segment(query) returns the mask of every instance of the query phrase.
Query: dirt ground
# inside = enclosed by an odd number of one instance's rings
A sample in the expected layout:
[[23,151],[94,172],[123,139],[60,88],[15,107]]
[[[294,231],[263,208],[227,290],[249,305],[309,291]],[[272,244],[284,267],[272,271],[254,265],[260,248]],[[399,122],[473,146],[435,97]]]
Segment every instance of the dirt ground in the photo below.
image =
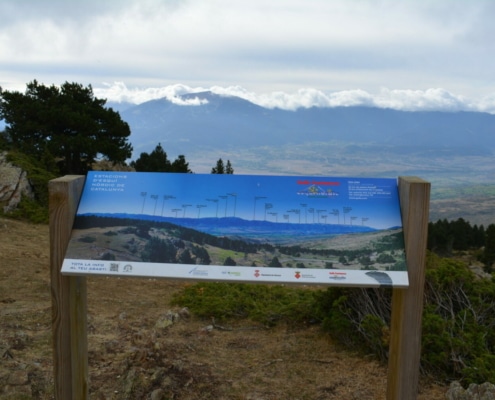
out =
[[[170,305],[171,296],[186,283],[166,280],[103,278],[88,277],[88,351],[91,399],[243,399],[247,400],[308,399],[385,399],[387,380],[386,366],[379,364],[370,357],[360,357],[343,351],[315,326],[302,329],[280,326],[270,329],[248,322],[232,326],[220,326],[211,321],[198,319],[186,311]],[[31,224],[0,218],[0,399],[53,399],[53,376],[48,226]],[[447,388],[422,378],[418,400],[444,399]]]

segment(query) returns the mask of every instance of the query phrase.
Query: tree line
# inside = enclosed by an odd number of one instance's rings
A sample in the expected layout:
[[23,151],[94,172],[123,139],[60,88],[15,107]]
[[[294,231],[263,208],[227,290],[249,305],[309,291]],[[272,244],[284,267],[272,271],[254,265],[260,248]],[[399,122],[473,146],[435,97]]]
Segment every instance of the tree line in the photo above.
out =
[[[85,86],[78,83],[66,82],[60,86],[40,84],[36,79],[28,83],[24,92],[3,90],[0,86],[0,120],[4,120],[6,127],[0,134],[0,149],[17,151],[40,161],[46,169],[52,173],[64,175],[69,174],[83,175],[93,168],[96,161],[105,160],[112,164],[126,166],[126,161],[131,157],[133,148],[129,141],[131,131],[129,125],[121,119],[120,113],[105,105],[107,100],[96,98],[91,85]],[[179,155],[176,160],[170,162],[160,143],[151,153],[141,153],[138,159],[129,164],[137,171],[172,172],[192,173],[184,155]],[[220,158],[210,172],[217,174],[233,174],[234,170],[229,160],[225,164]]]
[[[186,160],[184,155],[179,155],[174,161],[170,161],[160,142],[151,153],[145,152],[141,153],[138,159],[130,163],[130,166],[138,172],[164,172],[187,173],[192,173],[189,167],[189,164]],[[211,174],[233,174],[234,170],[229,159],[225,165],[224,162],[220,157],[217,161],[215,166],[211,170]]]
[[491,272],[492,266],[495,262],[495,224],[491,224],[486,228],[482,225],[473,225],[461,218],[454,221],[449,221],[445,219],[434,222],[430,222],[428,228],[428,240],[427,245],[428,249],[440,255],[451,256],[454,251],[458,251],[477,250],[478,260],[484,263],[487,272]]

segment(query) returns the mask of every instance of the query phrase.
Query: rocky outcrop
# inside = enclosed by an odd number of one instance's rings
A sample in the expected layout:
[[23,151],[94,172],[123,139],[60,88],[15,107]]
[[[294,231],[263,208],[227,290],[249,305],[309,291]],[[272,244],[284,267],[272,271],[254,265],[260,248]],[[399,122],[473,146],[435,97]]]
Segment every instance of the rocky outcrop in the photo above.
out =
[[5,214],[16,209],[23,196],[26,196],[30,198],[34,197],[33,191],[28,179],[26,171],[23,170],[19,167],[13,165],[6,160],[6,152],[0,152],[0,206]]
[[468,389],[464,389],[458,381],[454,381],[450,386],[449,390],[446,394],[446,400],[495,400],[495,385],[488,382],[486,382],[480,385],[474,384],[469,385]]

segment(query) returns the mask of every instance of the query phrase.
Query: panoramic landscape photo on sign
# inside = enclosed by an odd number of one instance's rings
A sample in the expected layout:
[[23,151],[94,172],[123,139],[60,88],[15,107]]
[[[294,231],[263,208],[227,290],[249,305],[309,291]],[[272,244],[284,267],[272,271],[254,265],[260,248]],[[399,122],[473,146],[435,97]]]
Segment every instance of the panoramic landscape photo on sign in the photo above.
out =
[[407,287],[408,281],[397,180],[386,178],[362,178],[209,174],[114,172],[93,171],[87,175],[62,269],[65,274],[132,276],[244,282],[323,284],[345,286],[384,286]]

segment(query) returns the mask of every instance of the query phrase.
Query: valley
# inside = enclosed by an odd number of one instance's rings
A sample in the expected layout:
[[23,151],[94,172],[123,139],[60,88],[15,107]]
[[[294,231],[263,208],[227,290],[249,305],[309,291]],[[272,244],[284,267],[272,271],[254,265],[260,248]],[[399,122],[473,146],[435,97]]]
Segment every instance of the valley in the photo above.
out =
[[201,151],[190,153],[191,167],[195,172],[210,173],[212,158],[216,157],[230,160],[237,174],[299,175],[304,174],[334,176],[394,177],[403,176],[417,176],[431,183],[430,220],[446,219],[454,220],[462,217],[474,224],[488,225],[495,222],[495,156],[490,152],[484,154],[473,149],[469,152],[446,147],[442,153],[421,147],[400,150],[392,146],[379,146],[375,144],[350,145],[344,142],[320,143],[316,142],[302,144],[289,144],[277,147],[264,146],[246,149],[234,148],[216,152],[210,148],[205,148]]

